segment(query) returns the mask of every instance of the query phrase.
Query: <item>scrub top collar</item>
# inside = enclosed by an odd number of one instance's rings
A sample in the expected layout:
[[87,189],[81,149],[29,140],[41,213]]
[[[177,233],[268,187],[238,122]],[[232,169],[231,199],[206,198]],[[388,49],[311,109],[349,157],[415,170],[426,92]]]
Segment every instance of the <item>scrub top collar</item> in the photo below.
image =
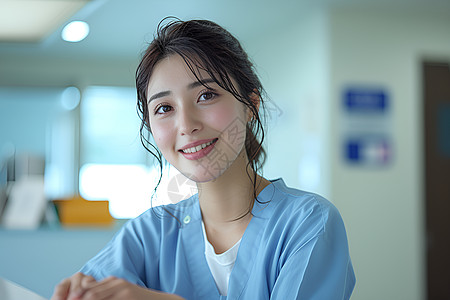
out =
[[[265,218],[269,217],[271,212],[276,204],[271,201],[276,198],[274,198],[275,191],[278,190],[282,192],[286,192],[287,187],[284,182],[283,178],[279,178],[274,180],[270,180],[271,183],[262,190],[257,197],[258,201],[255,200],[252,210],[252,215],[255,217]],[[181,217],[182,227],[186,226],[190,223],[194,221],[201,221],[202,219],[200,207],[198,199],[198,194],[195,194],[189,199],[183,201],[176,205],[176,206],[184,208],[184,213]]]
[[[287,188],[282,178],[275,180],[261,191],[258,197],[259,202],[255,200],[252,212],[253,216],[246,229],[242,238],[233,270],[229,278],[228,297],[232,299],[237,299],[246,286],[254,265],[255,260],[258,255],[258,247],[254,247],[260,243],[266,221],[270,217],[271,213],[276,206],[272,199],[278,199],[274,195],[278,190],[282,192]],[[185,251],[191,276],[192,283],[198,288],[198,297],[202,298],[208,295],[216,295],[218,299],[227,299],[227,297],[220,295],[204,255],[204,241],[203,232],[201,228],[201,213],[197,194],[191,198],[194,202],[190,209],[186,210],[182,220],[184,234],[180,235],[185,245],[197,245],[197,249],[186,249]]]

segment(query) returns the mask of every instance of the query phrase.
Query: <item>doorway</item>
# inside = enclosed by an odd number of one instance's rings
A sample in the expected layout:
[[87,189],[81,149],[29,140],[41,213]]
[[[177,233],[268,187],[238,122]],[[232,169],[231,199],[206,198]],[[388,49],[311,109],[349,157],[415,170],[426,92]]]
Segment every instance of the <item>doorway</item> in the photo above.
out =
[[450,63],[434,62],[424,62],[423,66],[424,94],[424,110],[425,174],[425,195],[427,247],[427,300],[442,299],[450,299]]

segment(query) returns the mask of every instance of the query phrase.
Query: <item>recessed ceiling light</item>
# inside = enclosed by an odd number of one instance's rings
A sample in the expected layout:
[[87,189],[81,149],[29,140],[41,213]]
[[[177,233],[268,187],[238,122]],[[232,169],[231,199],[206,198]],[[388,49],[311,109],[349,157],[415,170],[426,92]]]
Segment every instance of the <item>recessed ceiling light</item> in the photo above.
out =
[[86,22],[80,21],[72,21],[63,28],[62,33],[62,39],[69,42],[79,42],[86,38],[89,33],[89,26]]
[[86,0],[66,0],[62,1],[48,0],[0,0],[0,42],[15,43],[19,42],[32,43],[37,43],[42,41],[49,36],[90,1]]

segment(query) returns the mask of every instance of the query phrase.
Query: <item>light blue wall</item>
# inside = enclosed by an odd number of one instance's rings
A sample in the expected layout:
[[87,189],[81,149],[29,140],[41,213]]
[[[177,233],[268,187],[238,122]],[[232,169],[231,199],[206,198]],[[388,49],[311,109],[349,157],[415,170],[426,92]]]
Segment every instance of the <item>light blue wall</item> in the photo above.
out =
[[0,87],[0,151],[2,151],[6,144],[12,143],[16,148],[17,152],[26,152],[44,156],[46,147],[47,136],[47,130],[56,116],[62,111],[62,107],[60,103],[62,88],[18,88]]
[[352,296],[352,300],[398,299],[419,300],[426,299],[426,248],[424,182],[423,90],[422,63],[424,59],[432,61],[450,61],[450,11],[416,10],[412,7],[395,9],[356,8],[334,9],[330,15],[330,54],[331,80],[329,89],[332,97],[330,104],[331,117],[330,124],[330,149],[339,149],[342,144],[344,117],[340,104],[340,96],[343,90],[350,85],[371,86],[381,86],[390,96],[392,122],[389,129],[393,144],[392,163],[378,169],[346,164],[340,151],[330,151],[331,192],[346,224],[350,251],[357,278],[357,285]]

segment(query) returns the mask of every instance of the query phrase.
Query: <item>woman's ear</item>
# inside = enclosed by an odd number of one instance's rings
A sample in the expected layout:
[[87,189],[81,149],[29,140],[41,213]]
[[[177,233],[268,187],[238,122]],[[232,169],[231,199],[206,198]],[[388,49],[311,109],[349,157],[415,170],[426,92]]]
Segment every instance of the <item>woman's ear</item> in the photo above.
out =
[[[256,112],[259,112],[260,102],[260,98],[255,88],[255,92],[252,92],[249,96],[249,98],[255,108]],[[253,119],[254,115],[253,111],[250,108],[248,111],[247,122],[249,122]]]

